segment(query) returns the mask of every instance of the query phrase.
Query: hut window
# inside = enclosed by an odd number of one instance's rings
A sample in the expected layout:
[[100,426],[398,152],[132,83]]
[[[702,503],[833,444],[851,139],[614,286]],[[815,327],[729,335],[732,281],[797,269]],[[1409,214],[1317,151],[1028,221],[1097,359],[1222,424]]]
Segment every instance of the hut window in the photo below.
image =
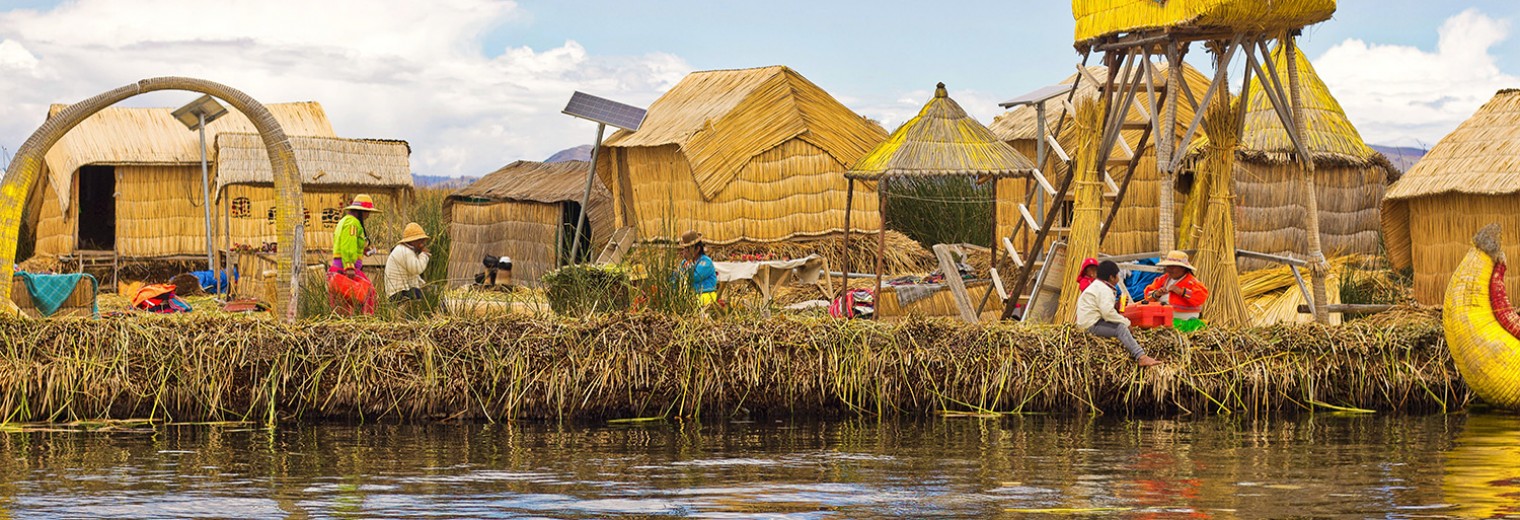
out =
[[323,228],[328,229],[335,228],[336,224],[341,220],[343,213],[341,210],[334,208],[327,208],[322,211],[321,223]]
[[237,197],[232,200],[231,207],[231,218],[246,219],[251,217],[251,200],[247,197]]

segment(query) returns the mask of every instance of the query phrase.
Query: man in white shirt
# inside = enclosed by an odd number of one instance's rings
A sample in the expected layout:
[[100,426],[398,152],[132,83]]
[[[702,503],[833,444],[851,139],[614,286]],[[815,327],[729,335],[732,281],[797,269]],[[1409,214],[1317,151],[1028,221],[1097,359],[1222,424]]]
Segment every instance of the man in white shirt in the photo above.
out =
[[1078,297],[1076,316],[1078,327],[1100,337],[1117,338],[1142,367],[1148,367],[1160,364],[1160,361],[1146,354],[1131,333],[1129,327],[1130,321],[1117,311],[1118,300],[1116,290],[1119,272],[1119,266],[1111,261],[1102,261],[1097,268],[1097,280],[1089,285]]
[[397,303],[412,300],[421,300],[423,297],[422,288],[426,285],[421,276],[428,266],[430,255],[427,249],[429,238],[418,223],[407,223],[404,229],[402,240],[397,244],[388,257],[385,269],[385,287],[390,300]]

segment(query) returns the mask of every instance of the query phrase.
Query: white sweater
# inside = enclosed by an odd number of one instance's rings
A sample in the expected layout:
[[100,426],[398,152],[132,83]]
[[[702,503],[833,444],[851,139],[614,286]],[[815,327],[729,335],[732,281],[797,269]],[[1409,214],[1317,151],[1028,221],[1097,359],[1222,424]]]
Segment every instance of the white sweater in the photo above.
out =
[[1101,280],[1095,280],[1079,295],[1076,312],[1076,321],[1079,328],[1085,330],[1091,327],[1099,321],[1115,322],[1128,326],[1131,322],[1114,308],[1118,297],[1113,287]]
[[393,295],[402,291],[415,288],[422,288],[425,284],[421,277],[422,273],[426,270],[430,259],[430,254],[425,252],[420,254],[405,245],[397,245],[389,255],[385,269],[385,280],[387,296]]

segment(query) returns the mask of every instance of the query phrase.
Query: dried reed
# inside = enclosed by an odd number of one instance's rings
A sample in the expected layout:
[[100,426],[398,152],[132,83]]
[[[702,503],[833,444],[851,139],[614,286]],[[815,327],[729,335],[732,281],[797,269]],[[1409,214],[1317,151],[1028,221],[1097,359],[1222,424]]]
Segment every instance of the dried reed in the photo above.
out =
[[[1077,164],[1073,179],[1075,190],[1073,218],[1065,257],[1069,266],[1079,266],[1082,259],[1096,257],[1099,250],[1100,232],[1103,216],[1102,183],[1098,174],[1104,166],[1098,158],[1098,151],[1104,108],[1097,102],[1088,100],[1077,103],[1073,122],[1077,140]],[[1055,318],[1055,323],[1074,322],[1079,291],[1078,279],[1081,269],[1063,269],[1063,279],[1060,296],[1060,305]],[[1124,117],[1121,113],[1113,117]]]
[[1195,199],[1207,198],[1206,210],[1201,213],[1202,230],[1198,239],[1195,263],[1200,280],[1210,291],[1209,300],[1201,315],[1213,326],[1241,327],[1250,321],[1241,290],[1235,257],[1235,229],[1233,217],[1233,172],[1237,142],[1238,115],[1231,107],[1229,92],[1225,92],[1207,109],[1204,127],[1209,143],[1200,174],[1205,191],[1195,191]]

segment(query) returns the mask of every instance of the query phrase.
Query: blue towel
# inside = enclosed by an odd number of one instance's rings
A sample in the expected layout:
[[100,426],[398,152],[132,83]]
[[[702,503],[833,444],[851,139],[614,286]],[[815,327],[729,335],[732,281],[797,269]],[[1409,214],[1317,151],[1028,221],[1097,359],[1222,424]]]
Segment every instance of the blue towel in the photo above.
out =
[[[1160,273],[1153,273],[1136,271],[1132,271],[1125,280],[1125,287],[1130,295],[1131,301],[1139,301],[1144,299],[1145,288],[1154,280],[1160,276]],[[1151,258],[1139,260],[1133,263],[1141,265],[1148,265],[1153,266],[1158,263],[1159,258]]]
[[[92,286],[92,292],[98,291],[98,282],[92,275],[80,273],[70,274],[36,274],[18,271],[15,275],[21,277],[31,297],[33,304],[44,318],[55,313],[71,295],[81,278],[88,278]],[[98,308],[92,298],[92,313],[98,316]]]
[[[228,272],[224,270],[221,273],[219,284],[216,276],[208,269],[203,271],[193,271],[191,274],[196,277],[202,290],[215,293],[220,292],[225,292],[230,290],[228,283]],[[234,281],[238,278],[238,274],[235,268],[230,275]]]

